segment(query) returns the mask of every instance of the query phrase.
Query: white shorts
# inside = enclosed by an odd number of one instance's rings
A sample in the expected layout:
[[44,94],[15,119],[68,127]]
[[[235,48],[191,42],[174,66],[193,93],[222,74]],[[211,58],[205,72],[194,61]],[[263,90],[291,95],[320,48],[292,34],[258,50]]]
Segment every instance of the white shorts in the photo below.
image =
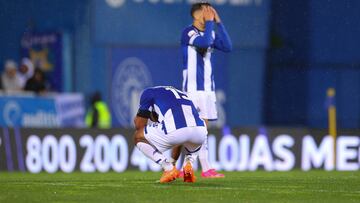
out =
[[187,127],[181,128],[167,134],[166,135],[162,129],[162,125],[148,125],[144,130],[144,135],[147,141],[154,146],[161,152],[163,152],[172,148],[177,145],[183,145],[189,152],[193,152],[197,150],[203,144],[206,139],[208,133],[206,127],[202,126],[191,127]]
[[200,116],[200,118],[211,120],[217,120],[218,116],[217,117],[216,98],[215,92],[211,91],[196,91],[194,92],[188,92],[187,94],[190,99],[191,99],[198,111]]

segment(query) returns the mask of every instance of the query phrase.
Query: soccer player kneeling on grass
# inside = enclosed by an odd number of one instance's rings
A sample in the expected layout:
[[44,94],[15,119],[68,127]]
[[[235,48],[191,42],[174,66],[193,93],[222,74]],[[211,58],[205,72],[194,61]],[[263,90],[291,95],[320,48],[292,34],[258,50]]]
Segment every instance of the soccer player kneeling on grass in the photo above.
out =
[[195,182],[194,172],[192,166],[197,154],[206,138],[207,132],[204,121],[200,117],[192,101],[188,98],[186,94],[172,87],[159,86],[146,89],[143,92],[140,99],[140,106],[137,114],[134,120],[136,130],[134,135],[136,147],[149,158],[158,164],[163,168],[164,172],[160,180],[161,183],[170,182],[176,179],[179,173],[171,161],[171,157],[165,157],[163,152],[178,145],[183,145],[187,153],[185,159],[186,163],[183,168],[184,174],[184,182]]

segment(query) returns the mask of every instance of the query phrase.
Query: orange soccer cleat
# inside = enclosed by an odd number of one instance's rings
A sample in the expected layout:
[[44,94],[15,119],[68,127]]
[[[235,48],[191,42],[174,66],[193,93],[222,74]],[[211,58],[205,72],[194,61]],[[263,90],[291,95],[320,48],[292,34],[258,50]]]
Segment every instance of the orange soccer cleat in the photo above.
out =
[[175,166],[174,166],[172,170],[168,171],[164,171],[163,174],[160,179],[160,183],[165,183],[173,181],[177,178],[179,172],[178,171]]
[[194,173],[191,163],[188,161],[185,166],[184,165],[183,172],[184,182],[195,182],[196,178],[194,174]]

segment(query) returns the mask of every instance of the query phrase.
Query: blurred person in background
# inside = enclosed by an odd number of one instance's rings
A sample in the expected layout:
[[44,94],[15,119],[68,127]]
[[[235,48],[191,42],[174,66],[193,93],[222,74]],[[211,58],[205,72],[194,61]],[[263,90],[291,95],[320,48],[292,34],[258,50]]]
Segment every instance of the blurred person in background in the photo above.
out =
[[37,94],[42,94],[46,92],[47,92],[49,86],[45,77],[45,75],[43,71],[39,68],[35,68],[33,76],[29,79],[28,79],[25,85],[24,90],[27,91],[35,92]]
[[17,72],[17,65],[15,61],[11,60],[7,60],[5,63],[5,68],[4,73],[3,73],[1,78],[4,91],[9,92],[14,92],[21,91],[22,89],[21,79],[20,78]]
[[92,95],[91,100],[91,105],[88,110],[86,115],[85,122],[86,126],[90,128],[95,128],[106,129],[111,128],[111,123],[112,121],[111,114],[108,107],[106,103],[102,100],[100,92],[96,92]]
[[[181,38],[181,45],[183,56],[183,90],[193,102],[197,109],[201,118],[205,120],[207,127],[209,121],[216,120],[218,118],[216,106],[215,86],[213,68],[215,68],[213,62],[213,53],[215,49],[224,52],[230,52],[232,49],[232,44],[229,36],[216,10],[212,7],[210,3],[203,2],[201,3],[194,3],[191,8],[190,12],[193,19],[193,23],[184,29]],[[216,172],[211,166],[208,159],[208,149],[207,138],[199,151],[199,158],[202,170],[201,176],[204,178],[221,178],[225,175]],[[176,161],[180,154],[181,146],[174,148],[172,158]],[[215,27],[217,28],[215,33]],[[181,175],[184,173],[178,173]]]
[[22,61],[21,65],[19,69],[19,76],[21,80],[22,86],[22,88],[24,88],[28,79],[29,79],[33,76],[34,72],[34,67],[32,61],[28,58],[23,58]]

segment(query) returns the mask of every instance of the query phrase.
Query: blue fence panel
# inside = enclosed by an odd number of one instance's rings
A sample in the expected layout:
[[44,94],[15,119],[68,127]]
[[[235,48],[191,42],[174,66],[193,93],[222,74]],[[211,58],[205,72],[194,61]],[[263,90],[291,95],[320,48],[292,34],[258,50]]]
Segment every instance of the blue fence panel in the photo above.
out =
[[59,123],[57,119],[57,115],[54,100],[49,98],[34,99],[33,97],[0,97],[0,109],[2,109],[2,116],[0,116],[0,125],[4,127],[40,127],[46,127],[44,126],[52,127],[59,126]]

